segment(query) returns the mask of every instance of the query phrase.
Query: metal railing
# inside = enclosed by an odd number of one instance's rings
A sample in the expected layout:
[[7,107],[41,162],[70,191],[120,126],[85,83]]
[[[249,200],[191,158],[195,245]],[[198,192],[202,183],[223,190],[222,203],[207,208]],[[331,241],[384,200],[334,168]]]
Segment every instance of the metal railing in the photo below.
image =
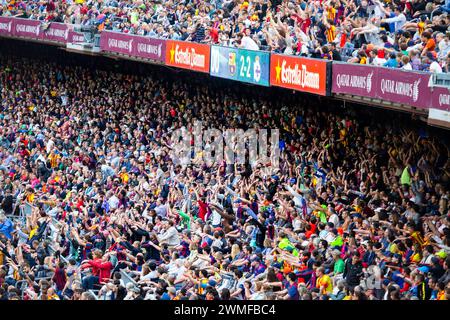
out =
[[433,84],[434,86],[438,86],[450,88],[450,74],[448,73],[436,73],[432,75],[433,79]]

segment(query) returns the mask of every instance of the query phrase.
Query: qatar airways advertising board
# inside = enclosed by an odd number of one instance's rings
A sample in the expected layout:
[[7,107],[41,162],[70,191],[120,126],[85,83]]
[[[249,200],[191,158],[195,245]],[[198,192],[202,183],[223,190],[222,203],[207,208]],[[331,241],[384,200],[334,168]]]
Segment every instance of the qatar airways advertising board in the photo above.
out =
[[403,71],[403,70],[369,66],[353,64],[333,63],[332,70],[332,93],[347,94],[378,99],[420,108],[427,109],[431,106],[432,100],[432,90],[429,86],[430,74],[419,72]]
[[100,47],[102,51],[104,51],[121,54],[129,56],[147,59],[162,62],[165,60],[165,40],[148,37],[115,32],[103,31],[100,37]]

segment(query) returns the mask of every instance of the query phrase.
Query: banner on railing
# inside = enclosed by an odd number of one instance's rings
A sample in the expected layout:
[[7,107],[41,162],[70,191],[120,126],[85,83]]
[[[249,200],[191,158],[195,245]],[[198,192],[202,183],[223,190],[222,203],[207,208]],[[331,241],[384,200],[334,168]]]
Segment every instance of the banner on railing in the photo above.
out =
[[378,73],[376,68],[369,68],[366,66],[355,64],[333,63],[332,68],[332,92],[335,93],[349,94],[362,96],[376,98],[376,90],[375,86],[378,81]]
[[[330,61],[256,51],[187,42],[158,39],[108,31],[103,31],[100,38],[100,48],[105,51],[162,62],[170,66],[208,73],[213,76],[266,86],[271,85],[321,95],[327,95],[330,89],[335,94],[346,94],[377,99],[425,109],[433,108],[446,111],[450,111],[450,91],[443,87],[429,87],[431,74],[372,66],[332,62],[332,68],[329,68]],[[41,21],[10,17],[0,17],[0,36],[10,36],[59,43],[80,43],[85,41],[83,33],[74,31],[72,25],[52,22],[48,24]],[[330,87],[328,77],[332,78]]]
[[67,43],[69,36],[70,27],[66,24],[60,23],[55,23],[53,22],[48,25],[48,27],[41,32],[43,40],[63,43]]
[[7,17],[1,17],[0,15],[0,35],[9,35],[12,33],[13,27],[13,18]]
[[329,61],[291,56],[272,54],[270,64],[270,85],[287,88],[300,91],[322,95],[327,95],[327,65]]
[[42,38],[41,31],[41,21],[34,20],[28,19],[14,19],[13,24],[13,33],[12,31],[13,36],[19,37],[23,37],[31,39],[35,39],[38,40]]
[[269,86],[270,62],[270,53],[262,51],[257,51],[217,46],[211,46],[211,55],[210,74],[214,76],[229,79],[256,84],[258,85]]
[[450,111],[450,90],[449,88],[441,87],[432,87],[432,92],[431,107],[434,108],[443,110]]
[[209,73],[210,69],[210,46],[208,45],[188,42],[179,41],[167,40],[166,45],[166,65],[177,67],[190,70]]
[[100,47],[102,51],[106,51],[141,58],[164,62],[165,58],[165,40],[147,37],[107,31],[101,32],[100,41]]
[[84,33],[71,30],[69,30],[67,42],[72,44],[83,43],[85,42],[85,38]]
[[408,71],[378,67],[339,63],[333,63],[332,70],[332,93],[348,94],[371,98],[380,99],[396,103],[423,108],[429,108],[431,101],[431,88],[429,87],[430,75],[425,73]]
[[238,49],[236,48],[225,47],[215,46],[211,46],[210,75],[217,77],[235,80],[237,80],[237,61]]
[[239,49],[238,52],[238,67],[237,80],[241,81],[265,86],[269,86],[270,70],[270,53],[262,51],[258,51]]
[[58,23],[54,22],[48,23],[44,23],[41,21],[18,18],[0,17],[0,35],[26,38],[36,40],[48,41],[50,42],[67,43],[69,36],[69,32],[72,28],[72,25],[68,25],[63,23]]
[[378,68],[377,98],[390,101],[421,108],[427,108],[431,100],[431,91],[428,85],[429,85],[430,75],[421,73],[404,71],[396,69]]

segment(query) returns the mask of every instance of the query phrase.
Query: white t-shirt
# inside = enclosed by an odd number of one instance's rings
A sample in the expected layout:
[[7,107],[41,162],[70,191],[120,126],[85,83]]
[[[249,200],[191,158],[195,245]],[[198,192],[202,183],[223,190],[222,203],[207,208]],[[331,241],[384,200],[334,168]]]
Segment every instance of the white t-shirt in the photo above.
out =
[[382,43],[381,38],[380,40],[379,34],[380,28],[374,25],[367,25],[364,29],[365,32],[364,35],[368,43],[372,43],[375,45],[381,45]]
[[432,261],[431,261],[433,257],[433,256],[431,253],[429,256],[422,258],[422,261],[421,259],[420,264],[431,265],[432,263]]
[[339,217],[335,214],[333,214],[329,217],[328,222],[329,222],[333,223],[336,228],[340,225],[339,221]]
[[293,223],[293,227],[294,231],[300,230],[301,229],[301,225],[302,225],[301,219],[296,218],[295,220],[294,218],[292,225]]
[[220,249],[222,249],[223,245],[223,243],[221,239],[214,239],[214,240],[211,245],[211,247],[216,247]]
[[336,238],[334,234],[335,233],[329,232],[328,232],[324,240],[326,240],[328,243],[329,244],[335,240]]
[[391,23],[395,23],[395,31],[397,31],[401,29],[406,22],[407,21],[406,16],[402,13],[398,14],[400,15],[391,18],[385,19],[385,22],[389,24]]
[[120,201],[114,194],[110,199],[109,197],[108,203],[111,209],[116,209],[118,206]]
[[158,238],[160,242],[163,242],[169,245],[170,246],[177,246],[180,244],[180,240],[178,232],[175,227],[172,226]]
[[412,67],[410,63],[408,63],[401,68],[404,70],[412,70]]
[[158,278],[158,274],[156,270],[154,271],[152,271],[146,275],[141,278],[141,280],[148,280],[146,279],[150,280],[153,279]]
[[387,60],[383,58],[379,58],[378,56],[374,58],[372,62],[373,65],[378,66],[383,66],[384,64]]
[[259,47],[254,40],[247,36],[244,36],[241,41],[241,48],[252,50],[259,50]]
[[439,46],[439,51],[438,55],[439,59],[445,59],[445,58],[448,54],[450,51],[450,41],[441,40],[439,43],[438,48]]
[[435,61],[433,61],[430,65],[430,72],[438,73],[442,73],[443,72],[441,66]]
[[166,217],[167,211],[167,205],[163,204],[161,205],[160,205],[154,208],[155,211],[157,215],[163,217],[163,218]]
[[178,258],[177,260],[172,262],[168,264],[168,273],[169,275],[173,275],[177,278],[186,271],[186,266],[185,268],[182,262],[181,264]]
[[53,148],[55,144],[53,140],[50,139],[47,143],[46,148],[47,154],[49,154]]
[[221,216],[216,210],[212,210],[212,224],[213,226],[217,226],[221,224]]

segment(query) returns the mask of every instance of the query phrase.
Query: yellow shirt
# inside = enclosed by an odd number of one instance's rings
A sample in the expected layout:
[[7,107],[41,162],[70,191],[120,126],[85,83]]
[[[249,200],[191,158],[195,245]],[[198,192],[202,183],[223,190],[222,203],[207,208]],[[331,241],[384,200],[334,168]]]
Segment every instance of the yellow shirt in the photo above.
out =
[[122,180],[122,183],[126,184],[127,183],[129,179],[129,175],[126,173],[122,173],[120,176]]
[[60,158],[60,156],[56,154],[53,153],[48,156],[48,158],[50,161],[51,167],[54,168],[57,166],[58,162],[58,161]]
[[35,227],[35,228],[31,230],[29,236],[29,240],[35,235],[38,229],[38,227]]
[[316,283],[316,287],[321,289],[321,293],[323,294],[332,293],[333,289],[333,287],[331,279],[328,275],[322,275],[322,276],[318,278]]
[[32,203],[34,201],[35,195],[32,193],[30,193],[27,197],[27,199],[26,197],[28,203]]
[[328,9],[327,10],[327,18],[333,21],[335,20],[337,11],[335,8],[330,8]]
[[424,22],[420,22],[417,24],[418,30],[419,35],[421,35],[425,29],[425,24]]
[[420,254],[418,253],[417,253],[413,255],[411,259],[412,262],[419,263],[421,260],[422,259]]
[[399,252],[396,244],[394,243],[392,243],[389,249],[390,252],[394,254],[398,253]]
[[72,191],[69,191],[66,196],[64,200],[65,202],[69,200],[70,199],[72,195]]
[[332,43],[336,38],[337,34],[336,33],[336,27],[333,25],[331,25],[325,32],[325,33],[327,40],[328,43]]

